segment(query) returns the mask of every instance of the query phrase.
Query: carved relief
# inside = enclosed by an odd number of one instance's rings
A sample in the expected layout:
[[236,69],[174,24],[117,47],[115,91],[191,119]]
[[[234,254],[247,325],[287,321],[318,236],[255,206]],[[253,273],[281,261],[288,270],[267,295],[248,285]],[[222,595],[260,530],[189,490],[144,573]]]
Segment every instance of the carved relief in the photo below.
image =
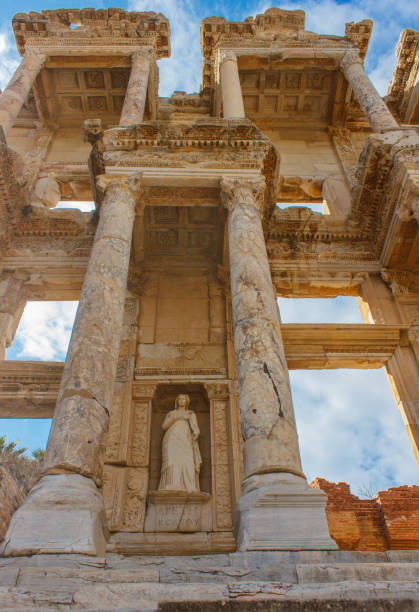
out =
[[148,400],[134,402],[134,414],[133,431],[131,439],[131,461],[133,465],[140,466],[147,466],[149,459],[149,448],[151,408],[151,398]]
[[232,525],[232,504],[231,500],[232,486],[229,461],[228,448],[229,444],[227,416],[228,403],[228,399],[215,399],[215,397],[225,396],[229,388],[225,385],[206,385],[211,401],[213,448],[214,455],[213,459],[214,471],[214,485],[215,523],[214,528],[223,529],[229,529]]
[[128,468],[126,471],[126,487],[124,513],[122,522],[121,531],[133,531],[135,532],[142,531],[145,517],[146,497],[148,478],[147,468]]

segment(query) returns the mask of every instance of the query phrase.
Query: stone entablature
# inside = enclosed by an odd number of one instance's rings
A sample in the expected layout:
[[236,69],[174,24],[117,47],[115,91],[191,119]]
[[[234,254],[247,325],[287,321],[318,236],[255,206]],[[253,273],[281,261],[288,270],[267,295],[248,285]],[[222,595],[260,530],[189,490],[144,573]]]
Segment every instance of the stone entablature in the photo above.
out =
[[19,52],[23,55],[25,48],[56,47],[60,48],[93,46],[112,47],[128,47],[149,46],[155,49],[156,58],[170,57],[170,29],[168,20],[161,13],[147,12],[128,12],[122,9],[113,8],[111,9],[71,9],[45,10],[40,13],[17,13],[13,18],[12,23]]
[[402,31],[396,48],[397,64],[392,80],[389,85],[386,99],[387,103],[392,111],[400,120],[403,124],[419,124],[419,32],[412,29],[407,29]]
[[[220,114],[219,77],[223,51],[232,51],[239,59],[239,69],[242,86],[246,87],[246,79],[250,79],[249,83],[252,89],[244,95],[246,116],[263,121],[265,115],[274,115],[282,109],[284,120],[297,111],[307,118],[319,120],[326,112],[326,103],[318,98],[319,83],[327,80],[327,90],[331,87],[330,98],[344,99],[346,94],[341,92],[345,85],[343,80],[336,82],[336,75],[332,86],[325,74],[319,74],[319,66],[335,72],[342,56],[349,50],[355,50],[363,61],[365,57],[372,28],[371,20],[346,24],[345,36],[320,35],[304,30],[305,15],[303,11],[290,11],[273,8],[254,18],[248,18],[242,22],[227,22],[224,18],[212,17],[203,20],[201,25],[202,85],[204,92],[212,97],[213,113]],[[343,116],[340,108],[333,112],[334,122],[345,121],[358,106],[352,96],[351,104],[346,106]],[[316,59],[313,63],[317,71],[306,79],[304,72],[316,50]],[[276,89],[287,89],[288,82],[291,89],[285,98],[275,98]],[[306,99],[295,97],[302,85],[302,91],[307,90]],[[262,92],[266,89],[265,99],[257,101],[258,88]],[[304,69],[298,72],[298,58],[304,61]],[[260,80],[255,81],[256,71],[262,69]],[[319,105],[323,106],[323,112],[318,115]],[[316,82],[310,89],[310,78]],[[280,65],[283,75],[277,72]]]

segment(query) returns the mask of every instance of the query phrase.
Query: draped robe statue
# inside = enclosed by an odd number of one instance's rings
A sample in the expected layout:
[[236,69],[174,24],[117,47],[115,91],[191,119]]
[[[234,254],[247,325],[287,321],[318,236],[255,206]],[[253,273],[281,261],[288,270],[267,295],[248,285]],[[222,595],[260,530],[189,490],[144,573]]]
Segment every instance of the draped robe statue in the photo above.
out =
[[173,490],[187,492],[200,492],[199,477],[202,460],[197,439],[200,434],[196,414],[188,408],[190,401],[189,395],[183,394],[177,396],[175,402],[175,408],[168,413],[163,422],[162,427],[165,432],[162,444],[162,464],[159,491]]

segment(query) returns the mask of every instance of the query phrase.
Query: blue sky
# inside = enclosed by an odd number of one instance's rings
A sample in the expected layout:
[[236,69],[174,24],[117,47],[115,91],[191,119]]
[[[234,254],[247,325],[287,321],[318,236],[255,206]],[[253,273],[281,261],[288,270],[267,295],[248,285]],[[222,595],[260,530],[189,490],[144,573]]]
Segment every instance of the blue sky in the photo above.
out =
[[[419,484],[418,472],[410,446],[383,370],[334,370],[330,371],[295,371],[290,374],[304,469],[309,478],[321,476],[333,481],[347,481],[355,494],[360,486],[366,486],[378,490],[402,484]],[[351,2],[335,0],[284,2],[279,7],[287,9],[302,9],[306,11],[306,29],[321,33],[344,35],[345,22],[370,18],[375,21],[365,69],[380,93],[384,96],[395,65],[395,47],[401,30],[407,27],[419,29],[419,12],[413,0],[392,1],[388,0],[359,0]],[[174,90],[199,91],[200,73],[199,25],[204,17],[216,15],[232,20],[241,20],[250,15],[261,13],[272,5],[268,2],[199,2],[195,0],[132,0],[116,4],[128,10],[153,10],[164,14],[170,19],[172,58],[160,62],[160,96],[169,96]],[[71,330],[76,303],[30,303],[25,311],[15,342],[7,354],[8,359],[63,360]],[[10,22],[14,13],[60,8],[107,7],[115,6],[116,2],[64,2],[27,0],[13,4],[0,3],[0,87],[4,88],[18,62]],[[354,298],[339,298],[332,300],[279,300],[281,316],[284,322],[362,322]],[[22,444],[34,449],[46,444],[50,423],[46,420],[0,420],[0,435],[5,434],[11,439],[20,439]]]

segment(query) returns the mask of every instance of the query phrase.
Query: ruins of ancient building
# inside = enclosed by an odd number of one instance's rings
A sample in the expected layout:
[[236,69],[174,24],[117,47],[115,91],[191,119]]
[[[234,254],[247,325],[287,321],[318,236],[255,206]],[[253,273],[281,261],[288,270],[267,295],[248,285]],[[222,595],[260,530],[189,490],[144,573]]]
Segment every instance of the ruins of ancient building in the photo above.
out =
[[[385,102],[376,91],[362,68],[373,22],[347,23],[344,37],[306,32],[304,12],[273,9],[235,24],[214,16],[201,24],[202,82],[200,93],[175,92],[171,98],[158,98],[158,60],[170,56],[170,26],[163,14],[87,9],[51,10],[14,16],[13,27],[22,62],[0,98],[1,141],[0,170],[0,352],[10,345],[27,300],[80,300],[66,363],[3,361],[0,365],[0,417],[54,418],[42,477],[12,519],[2,550],[0,582],[11,589],[0,595],[1,607],[61,605],[60,609],[101,609],[99,591],[108,608],[134,608],[133,601],[178,602],[182,599],[228,603],[243,596],[243,606],[266,597],[298,599],[396,598],[400,605],[417,597],[417,555],[343,552],[329,534],[325,515],[326,493],[308,485],[302,470],[287,369],[358,368],[386,367],[410,443],[418,457],[419,433],[419,81],[418,32],[404,30],[398,46],[398,65]],[[334,297],[340,295],[359,296],[365,325],[281,324],[275,297]],[[62,200],[95,201],[94,213],[54,208]],[[97,583],[96,599],[76,585],[83,578]],[[312,212],[308,204],[324,202],[323,213]],[[28,555],[37,555],[33,568],[24,568]],[[282,210],[276,203],[307,203]],[[145,555],[161,559],[148,568]],[[42,575],[44,599],[37,595]],[[175,580],[189,583],[176,591]],[[48,588],[59,598],[47,600]]]

